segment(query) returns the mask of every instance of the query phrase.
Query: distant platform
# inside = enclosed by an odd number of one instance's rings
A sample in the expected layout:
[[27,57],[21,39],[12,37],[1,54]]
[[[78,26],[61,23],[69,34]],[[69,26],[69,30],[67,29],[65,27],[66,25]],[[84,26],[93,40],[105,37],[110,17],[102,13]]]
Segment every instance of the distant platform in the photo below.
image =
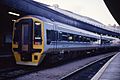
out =
[[119,52],[109,60],[98,72],[91,80],[120,80],[120,52]]
[[11,55],[0,55],[0,58],[11,57],[13,56]]

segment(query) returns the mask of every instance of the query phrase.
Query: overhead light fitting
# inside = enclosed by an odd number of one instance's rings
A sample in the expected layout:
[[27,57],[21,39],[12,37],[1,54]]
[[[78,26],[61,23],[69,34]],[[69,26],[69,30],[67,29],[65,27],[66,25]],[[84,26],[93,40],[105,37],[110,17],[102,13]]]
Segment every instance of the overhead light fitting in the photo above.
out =
[[12,20],[14,22],[17,20]]
[[12,12],[8,12],[8,14],[15,15],[16,16],[20,16],[20,14]]

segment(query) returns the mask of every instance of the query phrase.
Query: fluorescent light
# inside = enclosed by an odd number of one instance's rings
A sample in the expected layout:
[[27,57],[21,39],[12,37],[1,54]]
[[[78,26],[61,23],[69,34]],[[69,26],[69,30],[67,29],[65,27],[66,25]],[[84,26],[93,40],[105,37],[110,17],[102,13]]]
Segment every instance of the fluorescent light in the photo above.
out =
[[17,20],[12,20],[14,22]]
[[21,15],[13,12],[8,12],[8,14],[15,15],[15,16],[19,16]]

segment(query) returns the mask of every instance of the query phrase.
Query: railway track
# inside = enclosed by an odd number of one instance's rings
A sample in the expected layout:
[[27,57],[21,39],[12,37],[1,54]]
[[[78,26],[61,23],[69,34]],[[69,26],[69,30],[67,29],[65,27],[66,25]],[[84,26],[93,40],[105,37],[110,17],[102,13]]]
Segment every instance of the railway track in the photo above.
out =
[[34,67],[22,66],[17,66],[19,67],[9,68],[5,70],[1,70],[0,73],[0,80],[8,80],[13,79],[20,76],[24,75],[29,74],[36,71],[41,70],[41,69],[37,67],[38,68]]
[[46,65],[34,66],[23,66],[17,65],[13,67],[0,70],[0,80],[12,80],[18,77],[20,77],[24,75],[25,75],[36,72],[42,70],[46,69],[50,67],[51,67],[51,65],[47,65],[46,67]]
[[[56,80],[61,79],[62,80],[66,79],[67,76],[62,77],[63,75],[62,76],[60,71],[59,73],[59,70],[62,68],[63,69],[65,67],[63,64],[64,67],[61,66],[63,65],[61,65],[60,67],[58,66],[51,68],[50,69],[47,65],[47,67],[43,66],[35,67],[22,66],[18,66],[13,68],[3,69],[5,70],[0,70],[0,80],[6,80],[15,79],[16,80],[16,78],[19,78],[26,75],[30,76],[27,74],[33,73],[33,74],[37,72],[37,75],[39,75],[39,79],[37,80],[41,79],[39,80],[44,80],[41,78],[43,78],[43,75],[47,75],[45,76],[44,77],[47,77],[47,79],[48,80],[50,80],[50,79],[48,79],[49,77],[53,77],[51,79],[52,80]],[[91,63],[87,66],[82,67],[81,70],[84,70],[85,67],[89,67],[89,65],[93,63],[94,65],[94,62],[93,62]],[[54,74],[58,75],[57,76],[56,79],[53,79],[53,78]],[[110,57],[115,54],[110,54],[109,58]],[[62,73],[65,74],[66,73],[66,69],[65,71],[64,69],[65,72]],[[52,76],[51,72],[52,73],[55,72],[56,72],[56,73],[54,73]],[[96,61],[95,62],[100,61],[98,60]],[[46,80],[46,78],[43,79],[45,80]],[[58,74],[57,72],[55,71],[58,71]],[[70,75],[69,73],[68,77]],[[24,79],[26,80],[28,78]],[[20,80],[22,79],[17,79]],[[68,73],[68,70],[67,71]]]
[[84,66],[80,68],[79,68],[72,72],[66,75],[59,79],[60,80],[90,80],[99,70],[113,55],[114,57],[114,54],[107,56],[103,58],[99,59]]
[[[79,68],[83,68],[84,65],[84,67],[91,63],[92,65],[93,61],[98,61],[98,58],[100,61],[100,57],[102,59],[106,57],[107,58],[109,54],[110,56],[108,57],[112,57],[111,56],[116,54],[118,52],[113,52],[111,53],[110,53],[102,55],[91,57],[81,60],[82,59],[79,60],[64,64],[49,68],[42,70],[40,70],[34,73],[27,75],[16,78],[14,79],[17,80],[29,80],[27,79],[35,80],[33,79],[38,80],[60,80],[67,75],[67,74],[75,71]],[[85,79],[77,79],[80,80],[87,80]],[[86,71],[88,72],[92,71],[90,70]],[[69,80],[73,80],[75,79],[71,79]],[[102,61],[101,64],[103,64]]]
[[5,69],[3,68],[7,68],[14,67],[16,65],[15,62],[14,57],[11,55],[0,55],[0,70]]

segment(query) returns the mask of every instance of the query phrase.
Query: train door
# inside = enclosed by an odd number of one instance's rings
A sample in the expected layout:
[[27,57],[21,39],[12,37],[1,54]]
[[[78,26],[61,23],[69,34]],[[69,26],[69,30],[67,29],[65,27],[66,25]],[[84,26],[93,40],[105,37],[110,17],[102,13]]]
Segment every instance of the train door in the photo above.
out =
[[22,51],[28,51],[28,46],[29,36],[28,32],[29,34],[29,28],[27,24],[23,24],[25,25],[22,25],[22,37],[21,35],[22,39]]
[[13,45],[14,43],[13,48],[14,51],[19,53],[21,57],[21,61],[32,61],[32,57],[31,53],[32,49],[32,40],[33,36],[32,38],[33,34],[33,29],[32,31],[33,27],[32,28],[33,24],[33,21],[30,19],[25,19],[21,20],[15,24],[14,32]]
[[[31,42],[32,38],[32,34],[31,36],[32,32],[32,28],[33,27],[29,26],[29,24],[25,23],[26,24],[22,24],[22,36],[21,34],[22,42],[21,40],[22,46],[21,44],[22,49],[21,47],[23,53],[21,59],[22,60],[32,60],[31,53],[30,55],[30,50],[32,46],[31,47],[32,44],[32,40]],[[24,55],[24,53],[25,53],[25,54]]]

